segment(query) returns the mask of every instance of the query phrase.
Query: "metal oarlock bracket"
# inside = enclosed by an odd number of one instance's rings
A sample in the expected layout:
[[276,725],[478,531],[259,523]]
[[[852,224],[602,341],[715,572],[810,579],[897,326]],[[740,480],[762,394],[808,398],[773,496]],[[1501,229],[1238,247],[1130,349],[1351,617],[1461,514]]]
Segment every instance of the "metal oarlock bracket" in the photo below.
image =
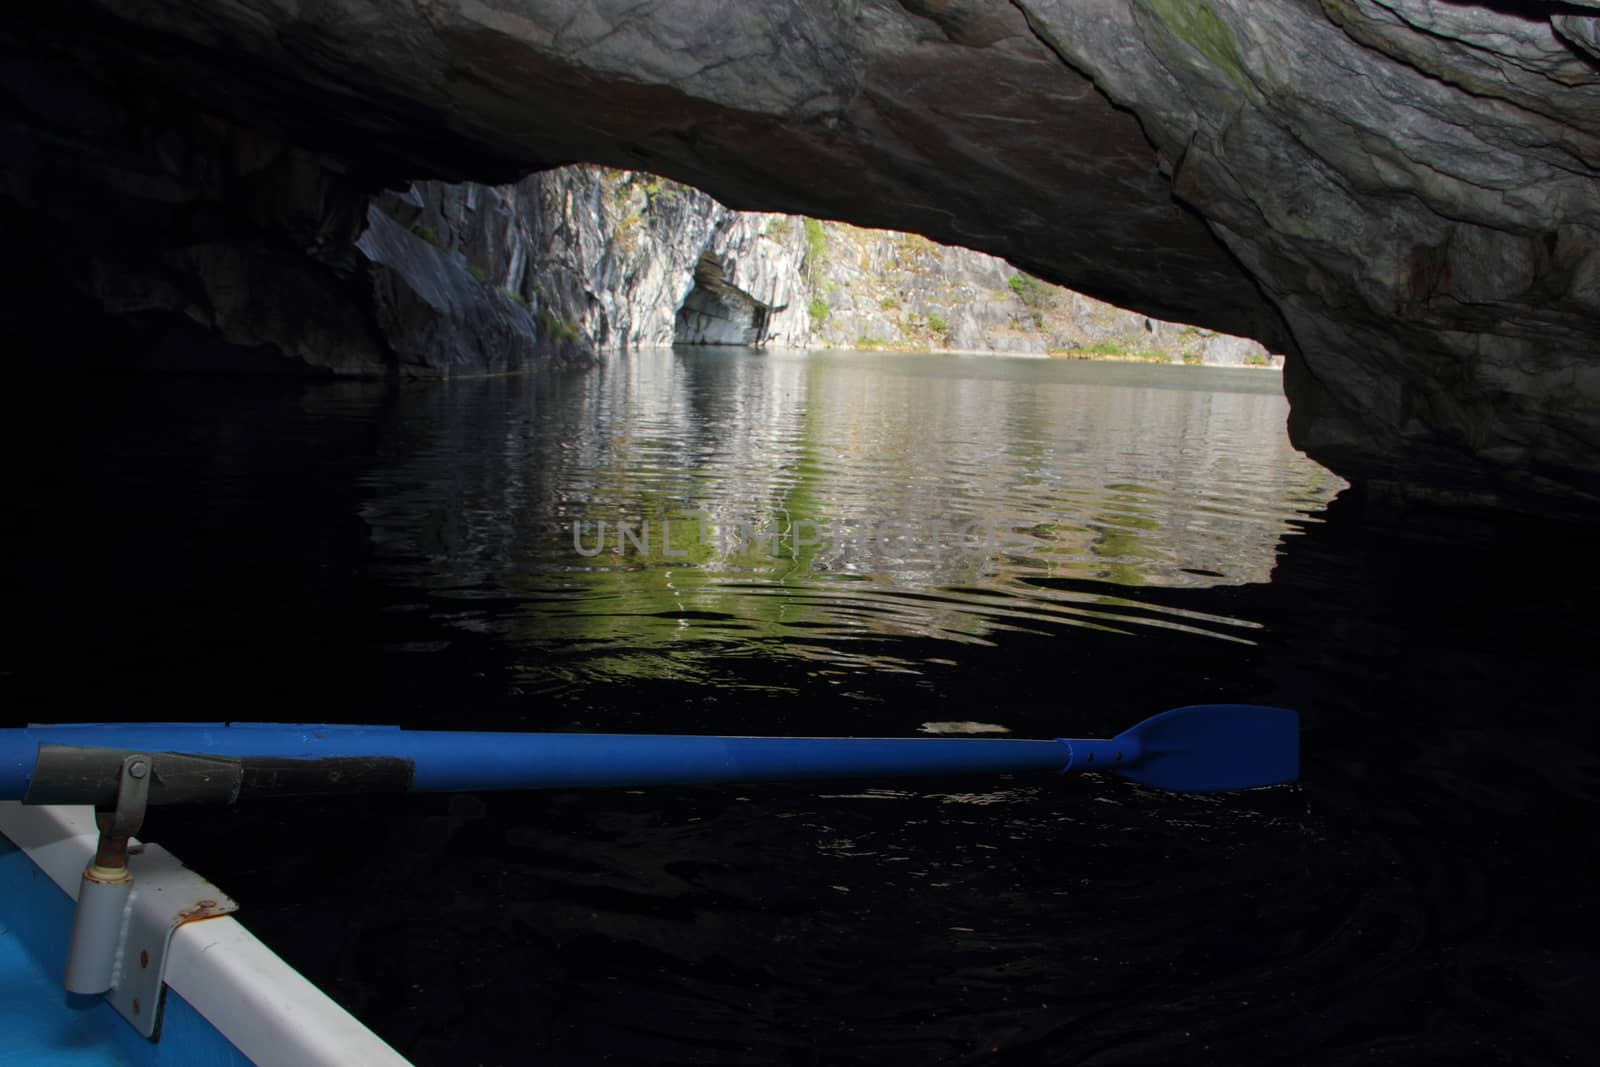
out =
[[148,756],[134,753],[123,758],[115,808],[95,813],[100,834],[95,857],[82,875],[63,984],[70,993],[101,994],[114,985],[125,918],[132,895],[133,879],[128,867],[130,839],[143,823],[149,791],[151,762]]
[[155,768],[152,756],[134,752],[123,759],[114,808],[95,813],[100,835],[95,857],[82,875],[63,985],[72,993],[105,994],[110,1003],[145,1037],[154,1036],[159,1025],[166,957],[173,931],[186,922],[237,911],[236,903],[157,845],[133,845],[131,839],[143,822]]

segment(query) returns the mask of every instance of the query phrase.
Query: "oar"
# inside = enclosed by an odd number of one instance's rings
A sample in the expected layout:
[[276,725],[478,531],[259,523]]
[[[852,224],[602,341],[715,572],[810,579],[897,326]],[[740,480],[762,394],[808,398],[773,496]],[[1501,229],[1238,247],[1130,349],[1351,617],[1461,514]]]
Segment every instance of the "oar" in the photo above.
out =
[[1298,717],[1292,710],[1252,705],[1200,705],[1174,709],[1152,717],[1110,739],[829,738],[415,731],[379,726],[279,724],[72,724],[0,730],[0,799],[24,799],[29,802],[115,804],[124,760],[131,752],[153,756],[149,804],[230,801],[244,795],[304,795],[351,792],[460,791],[719,783],[1046,771],[1104,771],[1169,791],[1209,793],[1293,782],[1298,774]]

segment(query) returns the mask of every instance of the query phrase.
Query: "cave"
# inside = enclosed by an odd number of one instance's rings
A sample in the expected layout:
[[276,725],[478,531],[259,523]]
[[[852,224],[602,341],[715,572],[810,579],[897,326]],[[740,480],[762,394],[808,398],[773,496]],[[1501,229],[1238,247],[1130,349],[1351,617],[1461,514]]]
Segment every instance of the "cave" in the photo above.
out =
[[[449,253],[397,231],[369,239],[428,270],[374,260],[358,248],[376,204],[423,178],[501,184],[572,160],[651,172],[703,189],[732,208],[804,214],[913,233],[995,254],[1042,278],[1161,319],[1252,337],[1285,356],[1291,440],[1322,463],[1385,496],[1568,512],[1600,506],[1600,276],[1600,18],[1573,4],[1180,4],[1119,0],[1090,4],[868,3],[851,19],[820,3],[760,10],[733,25],[715,7],[653,6],[573,21],[562,4],[522,3],[515,18],[475,3],[380,11],[341,0],[262,14],[256,5],[77,0],[18,11],[0,32],[9,160],[0,201],[13,224],[2,295],[16,332],[47,364],[80,357],[163,369],[193,361],[197,338],[227,345],[235,356],[205,356],[205,370],[286,365],[340,375],[500,373],[577,353],[584,341],[574,312],[541,306],[536,329],[499,302],[450,283]],[[761,337],[757,309],[703,285],[678,336]]]
[[694,272],[694,284],[675,315],[673,344],[759,346],[766,340],[771,317],[775,309],[726,281],[727,270],[724,261],[714,253],[707,252],[699,259]]
[[[528,0],[64,0],[16,6],[0,26],[0,209],[8,222],[0,282],[10,368],[50,376],[13,387],[7,641],[0,695],[13,720],[161,718],[553,731],[601,749],[611,735],[799,735],[976,742],[1051,751],[1040,780],[935,778],[932,791],[757,783],[726,794],[660,760],[655,789],[479,796],[476,781],[412,799],[410,762],[356,755],[331,769],[341,789],[381,770],[382,796],[292,799],[279,811],[157,810],[152,830],[240,895],[263,938],[415,1051],[417,1062],[1231,1062],[1579,1062],[1592,1055],[1593,882],[1577,877],[1595,805],[1593,524],[1600,496],[1600,0],[811,0],[742,4]],[[698,201],[892,230],[991,254],[1026,273],[1165,322],[1253,338],[1287,359],[1282,378],[1241,368],[1194,371],[1257,377],[1223,406],[1184,383],[1145,391],[1184,413],[1165,438],[1126,378],[1188,369],[1114,367],[1092,403],[1079,365],[970,356],[783,351],[825,309],[760,277],[756,230],[736,239]],[[1200,701],[1265,701],[1305,716],[1302,784],[1171,798],[1111,777],[1144,759],[1187,763],[1180,746],[1139,742],[1131,723]],[[917,553],[873,513],[914,506],[941,529],[1019,505],[1039,554],[1012,570],[966,550]],[[1261,412],[1262,439],[1301,465],[1267,507],[1244,489],[1267,449],[1207,453],[1230,439],[1227,411]],[[685,240],[644,265],[607,256],[593,220],[647,227],[642,201]],[[276,1012],[285,1041],[262,1059],[296,1060],[311,1012],[217,986],[211,999]],[[848,505],[871,565],[802,542]],[[578,163],[639,176],[624,189],[540,180]],[[605,519],[639,551],[590,559],[576,538]],[[32,938],[66,913],[27,914],[1,889],[0,926]],[[1166,526],[1149,518],[1152,462],[1176,457]],[[935,402],[950,366],[984,376],[974,403]],[[1100,782],[1058,773],[1074,746],[1111,754]],[[1259,738],[1225,729],[1208,737],[1214,759],[1245,763]],[[252,760],[250,773],[301,781],[303,760]],[[623,277],[650,300],[616,301],[596,276]],[[74,1021],[52,1034],[68,1054],[92,1054]],[[794,273],[810,254],[803,223],[786,233]],[[1119,473],[1082,459],[1103,444],[1129,458]],[[753,533],[679,541],[696,526]]]

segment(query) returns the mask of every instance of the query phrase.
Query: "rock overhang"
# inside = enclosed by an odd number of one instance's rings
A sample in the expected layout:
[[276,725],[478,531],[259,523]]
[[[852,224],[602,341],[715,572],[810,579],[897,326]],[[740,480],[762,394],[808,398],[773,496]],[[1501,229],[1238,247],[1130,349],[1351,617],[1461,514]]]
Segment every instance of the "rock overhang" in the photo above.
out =
[[[753,5],[733,19],[722,5],[459,1],[413,7],[349,0],[307,5],[100,0],[14,19],[8,51],[52,55],[56,71],[88,70],[107,84],[268,132],[366,191],[425,176],[496,181],[572,159],[648,169],[701,187],[733,207],[801,212],[919,233],[998,254],[1039,275],[1147,313],[1256,337],[1289,354],[1295,441],[1349,478],[1527,496],[1558,508],[1592,505],[1600,455],[1600,407],[1594,373],[1600,289],[1599,106],[1592,19],[1572,4],[1477,7],[1420,0],[1246,3],[1241,0],[1022,0],[1009,4],[930,0]],[[11,108],[43,144],[54,120],[25,86]],[[348,226],[325,233],[318,255],[343,267],[337,246],[356,240]],[[307,194],[336,200],[322,177]]]

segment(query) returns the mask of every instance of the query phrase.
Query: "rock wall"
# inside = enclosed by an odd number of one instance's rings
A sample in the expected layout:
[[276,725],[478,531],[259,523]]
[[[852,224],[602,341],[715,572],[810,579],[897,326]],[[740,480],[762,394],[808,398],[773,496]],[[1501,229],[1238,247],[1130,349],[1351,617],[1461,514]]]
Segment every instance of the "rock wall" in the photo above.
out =
[[991,255],[939,244],[919,235],[863,229],[842,223],[797,219],[785,221],[808,234],[805,282],[811,330],[806,344],[838,347],[947,350],[1018,355],[1140,359],[1239,366],[1281,366],[1284,361],[1256,341],[1151,318],[1042,281]]
[[1469,4],[1427,0],[1331,0],[1272,4],[1241,0],[1028,0],[1023,7],[1040,38],[1142,121],[1180,200],[1198,210],[1279,308],[1304,357],[1290,363],[1291,431],[1298,445],[1332,466],[1395,487],[1481,483],[1492,467],[1533,488],[1594,498],[1600,487],[1600,330],[1600,80],[1593,45],[1600,19],[1581,10],[1596,4]]
[[[533,175],[516,185],[501,187],[426,182],[374,201],[370,229],[357,246],[382,270],[381,321],[406,373],[448,373],[451,368],[505,369],[507,346],[561,343],[574,352],[604,352],[677,343],[958,350],[1028,355],[1071,354],[1265,366],[1274,361],[1259,343],[1150,319],[1039,281],[994,257],[909,235],[779,214],[731,211],[703,192],[647,173],[573,165]],[[522,310],[522,333],[505,334],[501,319]],[[472,323],[488,323],[474,364]]]
[[397,218],[417,241],[450,263],[454,273],[521,310],[542,335],[589,353],[672,344],[681,329],[705,343],[756,343],[803,339],[797,293],[799,250],[767,233],[767,216],[734,213],[704,193],[648,174],[589,166],[573,166],[536,174],[508,187],[422,181],[400,195],[375,200],[372,215]]
[[58,368],[257,371],[292,363],[333,373],[383,365],[387,359],[381,336],[363,309],[365,259],[354,249],[374,186],[315,149],[212,115],[121,91],[109,71],[18,42],[9,21],[0,24],[0,100],[9,104],[13,120],[1,127],[0,207],[6,214],[6,240],[0,248],[0,312],[4,313],[8,354],[13,366],[31,358]]

